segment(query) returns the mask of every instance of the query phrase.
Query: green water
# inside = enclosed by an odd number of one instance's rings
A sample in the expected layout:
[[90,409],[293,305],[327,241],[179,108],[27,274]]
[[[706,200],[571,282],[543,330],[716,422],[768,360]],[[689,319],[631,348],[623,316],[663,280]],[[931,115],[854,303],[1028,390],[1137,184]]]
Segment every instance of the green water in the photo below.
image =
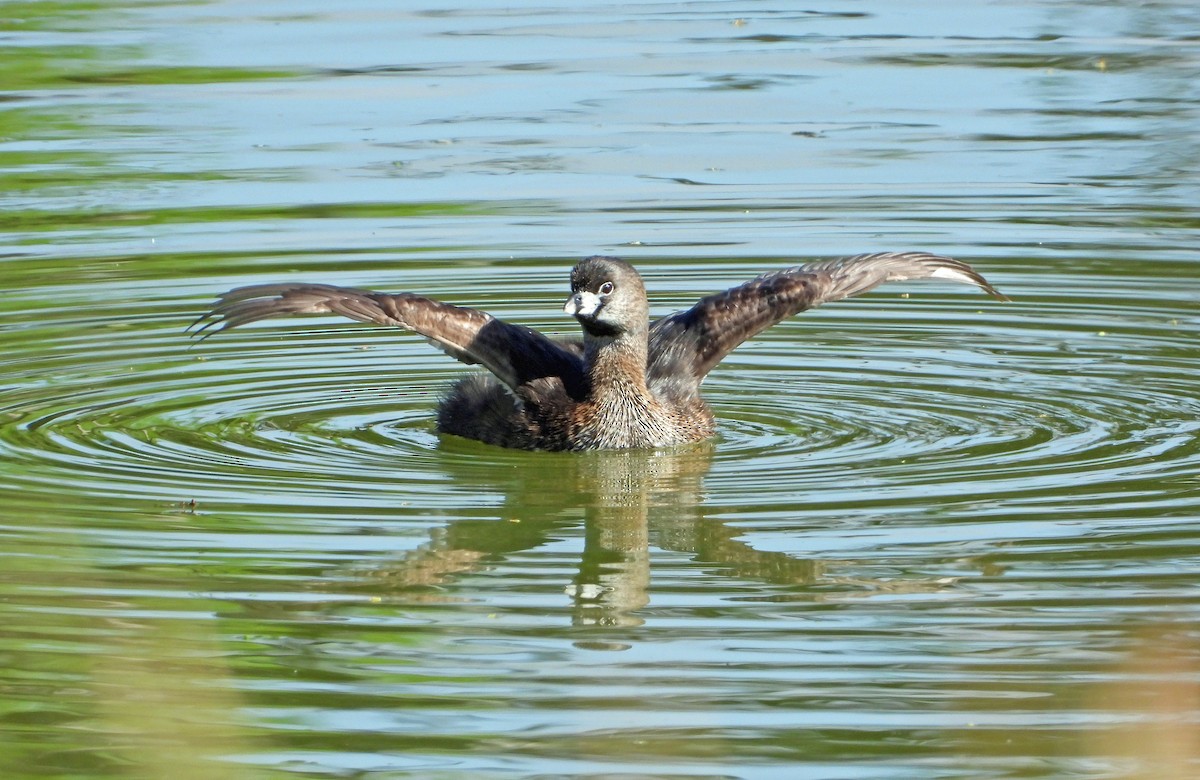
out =
[[[411,6],[367,0],[355,3],[0,3],[0,776],[7,778],[880,778],[1189,778],[1200,775],[1200,346],[1199,11],[1192,2],[983,4],[844,2],[799,11],[782,2]],[[307,280],[431,295],[556,334],[574,330],[561,311],[571,264],[588,253],[620,254],[643,270],[657,316],[776,266],[886,248],[932,250],[969,260],[1015,301],[1004,306],[958,284],[901,284],[794,318],[738,349],[704,385],[721,426],[713,444],[674,452],[565,455],[504,451],[432,432],[439,392],[465,369],[411,335],[324,319],[266,322],[194,345],[182,331],[221,291],[248,283]]]

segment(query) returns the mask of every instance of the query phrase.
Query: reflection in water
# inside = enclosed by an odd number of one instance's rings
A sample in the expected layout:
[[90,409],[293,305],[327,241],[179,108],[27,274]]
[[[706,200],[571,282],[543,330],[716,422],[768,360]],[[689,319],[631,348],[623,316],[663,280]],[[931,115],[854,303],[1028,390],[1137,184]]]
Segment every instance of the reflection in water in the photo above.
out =
[[[643,622],[636,612],[650,602],[651,544],[661,549],[691,554],[697,563],[736,577],[752,578],[783,585],[811,584],[820,568],[815,563],[797,560],[785,554],[758,551],[737,538],[739,532],[719,520],[705,517],[702,484],[716,445],[708,442],[676,450],[593,452],[560,456],[540,453],[489,486],[502,492],[506,499],[499,515],[506,520],[458,520],[434,531],[431,542],[370,574],[371,581],[398,593],[450,585],[457,576],[479,571],[496,559],[548,543],[562,530],[576,525],[581,511],[584,519],[584,547],[577,571],[566,591],[573,603],[573,626],[636,626]],[[458,458],[448,457],[441,461],[455,481],[466,478],[455,474]]]

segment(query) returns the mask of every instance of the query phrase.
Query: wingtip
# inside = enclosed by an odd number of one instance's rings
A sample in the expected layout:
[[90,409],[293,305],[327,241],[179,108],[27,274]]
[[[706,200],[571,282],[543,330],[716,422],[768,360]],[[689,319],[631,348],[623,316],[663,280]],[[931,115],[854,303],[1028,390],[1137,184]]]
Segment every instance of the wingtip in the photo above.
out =
[[224,308],[224,299],[219,299],[217,304],[203,312],[187,325],[183,332],[198,344],[203,342],[212,336],[230,327],[230,321]]
[[1010,297],[1001,292],[983,277],[983,276],[972,270],[974,277],[972,280],[980,289],[993,298],[1000,302],[1013,302]]
[[211,317],[211,312],[204,312],[188,324],[184,329],[184,333],[192,337],[197,337],[213,324],[211,321],[205,322]]
[[1001,292],[977,272],[972,269],[970,281],[991,297],[1001,302],[1011,302],[1011,298]]
[[968,263],[947,257],[935,255],[927,256],[938,263],[938,267],[931,273],[930,277],[973,284],[990,296],[1001,302],[1011,302],[1011,299],[996,288]]

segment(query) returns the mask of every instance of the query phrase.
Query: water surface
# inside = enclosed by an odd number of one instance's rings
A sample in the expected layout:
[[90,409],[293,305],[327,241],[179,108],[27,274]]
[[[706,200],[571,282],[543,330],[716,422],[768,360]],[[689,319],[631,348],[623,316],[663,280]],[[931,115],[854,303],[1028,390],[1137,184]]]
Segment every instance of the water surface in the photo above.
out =
[[[1197,135],[1200,12],[1190,3],[834,3],[809,9],[717,2],[424,6],[364,1],[336,11],[326,3],[5,4],[0,24],[0,557],[0,764],[6,777],[219,777],[1190,778],[1199,771],[1200,433]],[[886,249],[928,249],[969,260],[1015,300],[1002,306],[963,286],[900,284],[787,321],[736,351],[704,385],[721,422],[715,443],[676,452],[571,455],[510,452],[433,433],[437,394],[464,370],[416,337],[324,319],[266,323],[192,345],[182,330],[219,292],[247,283],[305,279],[435,296],[557,334],[573,331],[561,312],[570,264],[587,253],[621,254],[644,272],[657,316],[769,269],[812,258]]]

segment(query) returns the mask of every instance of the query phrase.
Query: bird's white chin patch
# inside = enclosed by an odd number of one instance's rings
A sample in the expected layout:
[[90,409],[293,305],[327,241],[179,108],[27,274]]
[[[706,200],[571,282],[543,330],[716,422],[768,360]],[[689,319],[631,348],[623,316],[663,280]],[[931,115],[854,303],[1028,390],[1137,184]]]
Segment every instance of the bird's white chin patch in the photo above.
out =
[[573,295],[569,298],[564,306],[564,312],[575,317],[588,317],[593,316],[600,307],[601,303],[601,299],[596,294],[589,292],[580,292]]

